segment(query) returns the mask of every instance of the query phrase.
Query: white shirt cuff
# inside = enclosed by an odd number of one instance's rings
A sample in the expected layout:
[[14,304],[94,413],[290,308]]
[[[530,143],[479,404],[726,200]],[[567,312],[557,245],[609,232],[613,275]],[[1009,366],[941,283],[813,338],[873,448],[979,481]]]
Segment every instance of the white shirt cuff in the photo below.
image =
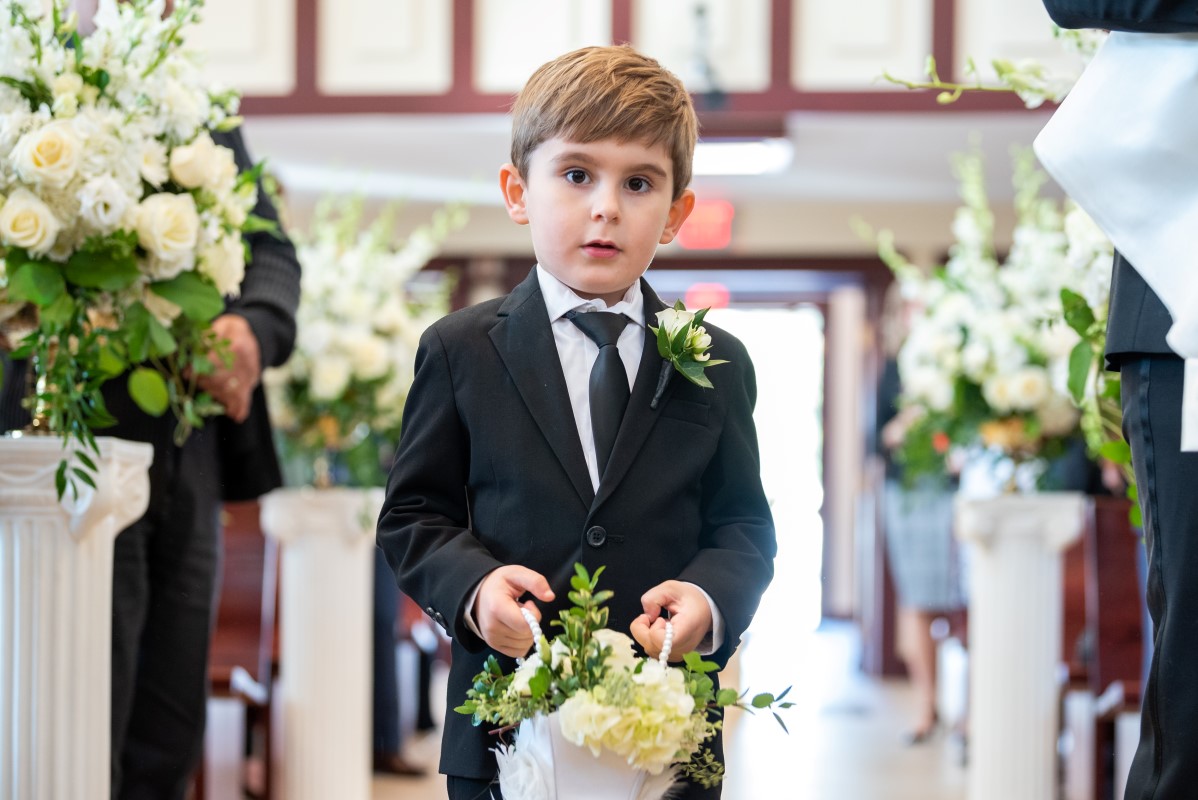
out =
[[712,620],[712,627],[708,635],[701,641],[696,650],[699,654],[704,656],[713,654],[721,648],[724,638],[724,622],[722,616],[710,595],[696,584],[688,583],[702,593],[709,606]]
[[482,581],[481,579],[468,596],[463,615],[463,620],[467,628],[473,633],[481,639],[483,639],[483,635],[477,624],[473,616],[473,611],[481,586]]
[[1185,366],[1182,403],[1181,438],[1181,451],[1186,452],[1198,452],[1198,358],[1186,358]]

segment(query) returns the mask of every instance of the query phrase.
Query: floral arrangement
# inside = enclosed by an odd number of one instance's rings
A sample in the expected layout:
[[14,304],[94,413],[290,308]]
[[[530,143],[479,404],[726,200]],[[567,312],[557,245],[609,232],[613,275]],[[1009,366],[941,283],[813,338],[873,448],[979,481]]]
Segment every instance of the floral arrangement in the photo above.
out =
[[947,263],[929,274],[905,261],[896,251],[890,233],[879,235],[880,256],[896,273],[904,298],[920,310],[897,357],[903,389],[900,404],[918,411],[897,455],[912,474],[945,472],[945,455],[952,449],[987,449],[1018,464],[1053,455],[1077,429],[1079,416],[1069,392],[1071,355],[1079,345],[1079,334],[1063,323],[1062,290],[1085,283],[1077,266],[1094,271],[1097,257],[1077,251],[1069,258],[1069,231],[1080,230],[1079,209],[1068,212],[1073,225],[1067,230],[1065,212],[1058,203],[1039,195],[1046,176],[1036,168],[1030,151],[1018,151],[1015,156],[1016,222],[1011,249],[1005,261],[999,261],[993,242],[994,220],[986,195],[980,154],[959,155],[954,162],[964,202],[952,223],[956,240]]
[[[1068,390],[1082,412],[1081,425],[1090,455],[1114,463],[1120,470],[1130,500],[1138,500],[1129,447],[1122,434],[1119,376],[1100,367],[1105,345],[1113,248],[1108,238],[1085,212],[1067,201],[1064,214],[1066,246],[1064,273],[1068,277],[1061,289],[1060,313],[1052,322],[1067,324],[1080,338],[1069,355]],[[1037,108],[1045,102],[1061,102],[1109,34],[1104,30],[1069,30],[1053,25],[1053,33],[1066,51],[1078,57],[1075,71],[1055,73],[1033,58],[1015,62],[995,58],[991,63],[999,82],[997,86],[984,84],[974,60],[968,59],[966,70],[972,84],[943,82],[937,73],[935,60],[929,56],[926,70],[929,81],[907,81],[884,73],[885,79],[912,89],[937,90],[937,102],[950,105],[967,92],[983,91],[1014,92],[1028,108]],[[1132,524],[1141,525],[1138,503],[1132,502]]]
[[701,323],[711,308],[701,309],[697,312],[687,311],[682,301],[678,300],[673,307],[657,312],[658,327],[649,326],[649,330],[655,333],[659,355],[664,360],[651,407],[656,408],[672,374],[676,371],[694,384],[704,388],[713,388],[713,384],[705,374],[707,368],[727,363],[727,360],[713,359],[708,351],[713,341]]
[[419,337],[428,326],[449,311],[448,285],[441,284],[421,294],[415,293],[410,280],[437,252],[447,233],[465,223],[465,210],[456,206],[437,212],[430,223],[414,230],[399,248],[393,244],[397,208],[388,206],[366,225],[362,200],[329,199],[318,204],[311,234],[296,233],[298,257],[303,267],[296,348],[290,360],[280,368],[267,371],[264,378],[273,419],[287,449],[307,464],[316,464],[318,474],[311,479],[324,484],[327,454],[353,452],[358,445],[365,445],[360,463],[350,458],[353,482],[370,485],[378,482],[377,441],[397,441],[404,401],[413,378],[413,368]]
[[[680,776],[709,787],[722,781],[724,767],[703,744],[722,727],[721,709],[731,707],[752,710],[792,707],[784,699],[789,689],[777,696],[761,693],[750,699],[730,687],[716,691],[711,675],[719,666],[688,652],[682,666],[670,667],[663,660],[637,657],[630,637],[607,628],[608,612],[603,604],[613,596],[611,591],[596,591],[602,567],[592,575],[580,564],[576,564],[569,597],[573,606],[550,623],[563,631],[551,641],[534,628],[535,651],[510,674],[503,673],[495,656],[490,657],[456,712],[471,715],[475,725],[495,724],[501,734],[519,728],[515,744],[500,744],[496,750],[503,796],[539,800],[550,797],[554,766],[538,745],[545,728],[554,726],[567,743],[588,750],[593,759],[608,757],[616,768],[645,773],[646,787],[637,797],[661,797]],[[774,711],[775,720],[786,729],[781,717]]]
[[149,414],[175,413],[178,442],[221,406],[197,389],[197,378],[215,369],[209,355],[222,352],[209,325],[224,309],[223,296],[237,294],[246,267],[242,232],[270,226],[249,213],[256,201],[256,170],[239,174],[232,151],[213,142],[210,131],[230,131],[238,125],[236,93],[213,91],[203,83],[196,54],[184,47],[184,33],[197,19],[203,0],[180,0],[165,18],[163,0],[100,1],[91,35],[81,36],[66,0],[0,0],[0,261],[0,321],[6,320],[15,358],[30,358],[34,381],[34,412],[49,430],[83,446],[74,449],[75,467],[64,458],[57,475],[59,495],[77,479],[93,485],[94,462],[84,451],[98,452],[92,431],[114,423],[99,391],[105,382],[127,372],[130,396]]

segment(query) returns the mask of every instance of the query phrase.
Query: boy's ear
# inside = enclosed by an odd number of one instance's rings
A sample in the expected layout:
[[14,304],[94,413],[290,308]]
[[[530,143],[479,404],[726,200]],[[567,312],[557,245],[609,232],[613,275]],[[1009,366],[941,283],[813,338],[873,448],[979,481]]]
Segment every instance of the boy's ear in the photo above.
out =
[[668,212],[667,223],[659,240],[659,244],[669,244],[676,236],[679,230],[694,208],[695,202],[695,193],[690,189],[686,189],[679,198],[673,201]]
[[523,179],[514,165],[507,163],[501,167],[499,175],[500,185],[509,217],[518,224],[527,225],[529,221],[525,204],[525,187]]

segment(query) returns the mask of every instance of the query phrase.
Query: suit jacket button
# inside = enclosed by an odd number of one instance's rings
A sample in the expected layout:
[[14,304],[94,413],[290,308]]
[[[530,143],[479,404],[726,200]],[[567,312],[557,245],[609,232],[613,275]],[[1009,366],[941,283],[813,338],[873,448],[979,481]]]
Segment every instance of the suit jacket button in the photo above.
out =
[[603,546],[606,540],[607,536],[605,529],[599,526],[594,526],[587,530],[585,537],[587,542],[591,547],[598,548]]

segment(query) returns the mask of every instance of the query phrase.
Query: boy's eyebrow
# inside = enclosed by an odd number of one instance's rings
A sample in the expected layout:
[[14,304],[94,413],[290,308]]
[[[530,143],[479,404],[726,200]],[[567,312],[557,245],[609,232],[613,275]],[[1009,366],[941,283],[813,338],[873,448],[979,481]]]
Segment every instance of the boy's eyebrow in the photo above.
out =
[[[559,154],[551,160],[556,165],[563,165],[567,163],[577,163],[592,167],[599,167],[599,162],[593,157],[583,151],[568,151]],[[627,172],[641,172],[650,173],[664,180],[669,177],[668,173],[659,165],[649,162],[631,166]]]

